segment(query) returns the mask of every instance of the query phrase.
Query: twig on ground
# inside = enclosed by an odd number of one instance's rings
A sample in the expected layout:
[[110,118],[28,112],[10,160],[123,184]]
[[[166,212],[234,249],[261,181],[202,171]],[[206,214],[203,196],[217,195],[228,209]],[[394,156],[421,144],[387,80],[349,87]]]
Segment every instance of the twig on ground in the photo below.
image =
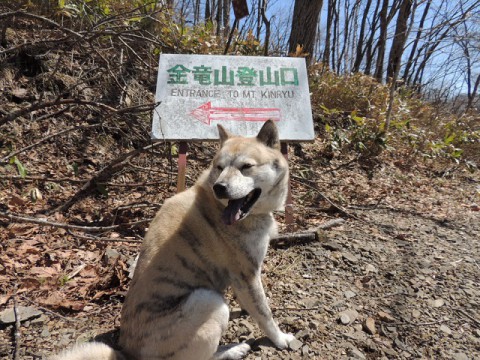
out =
[[475,325],[479,328],[480,328],[480,320],[478,320],[468,313],[462,309],[460,308],[455,308],[454,310],[458,312],[463,315],[469,319],[474,322]]
[[85,183],[86,180],[79,179],[65,178],[51,178],[40,176],[25,176],[25,177],[18,175],[0,175],[0,179],[28,182],[39,181],[58,183],[64,182],[79,183]]
[[115,230],[122,227],[126,227],[133,226],[141,224],[149,223],[152,219],[146,219],[133,222],[115,225],[109,226],[84,226],[68,224],[64,223],[52,222],[45,219],[34,218],[30,217],[13,214],[9,212],[0,211],[0,217],[8,218],[12,222],[32,223],[37,224],[43,226],[48,226],[66,229],[73,230],[88,232],[103,232],[108,231]]
[[19,354],[21,343],[21,330],[20,317],[18,313],[17,292],[18,286],[16,283],[15,288],[15,293],[13,296],[14,313],[15,319],[14,340],[14,352],[13,359],[15,360],[19,360],[20,358]]
[[272,306],[271,310],[274,312],[279,311],[319,311],[324,309],[323,307],[319,307],[303,308],[294,308],[290,307],[278,308],[273,308]]
[[42,143],[47,141],[53,138],[64,134],[72,131],[85,129],[88,128],[98,127],[102,125],[100,124],[92,124],[90,125],[85,125],[75,126],[58,132],[50,135],[41,139],[38,141],[30,145],[13,152],[1,159],[0,158],[0,163],[6,163],[13,157],[23,152],[31,149],[37,146]]
[[271,239],[271,243],[273,247],[285,246],[287,243],[292,244],[305,243],[317,241],[322,237],[319,233],[320,230],[325,230],[342,224],[346,221],[343,219],[334,219],[320,225],[316,228],[309,231],[298,233],[291,233],[281,234]]
[[291,180],[292,180],[305,186],[315,191],[321,196],[333,207],[346,216],[360,221],[365,221],[356,216],[356,215],[349,212],[342,206],[335,203],[331,200],[320,190],[316,184],[308,180],[299,178],[297,177],[291,176]]
[[97,107],[108,111],[114,113],[118,111],[111,107],[106,104],[93,101],[87,101],[79,99],[62,99],[58,98],[58,99],[52,101],[40,102],[35,103],[29,106],[16,111],[11,112],[2,118],[0,118],[0,125],[3,125],[9,122],[14,120],[19,117],[25,115],[34,111],[56,106],[63,105],[77,104],[78,105],[88,105]]
[[157,209],[161,207],[163,205],[161,204],[156,203],[140,202],[136,202],[128,204],[119,206],[113,210],[115,211],[119,211],[136,208],[153,208]]
[[72,231],[68,231],[69,234],[84,240],[92,241],[113,242],[121,242],[138,243],[142,243],[142,240],[138,239],[134,239],[116,238],[99,237],[95,236],[88,236],[76,233]]
[[75,203],[84,197],[96,188],[97,185],[116,172],[123,168],[128,161],[133,157],[154,147],[161,145],[161,142],[157,142],[138,149],[133,150],[114,159],[101,170],[98,172],[88,181],[68,200],[63,204],[49,211],[49,214],[57,212],[65,212]]
[[[40,176],[26,176],[24,177],[20,175],[0,175],[0,179],[28,182],[40,181],[45,182],[60,183],[64,182],[84,184],[87,180],[83,179],[61,178],[51,178]],[[169,182],[166,180],[158,180],[158,181],[139,183],[122,183],[100,182],[96,183],[99,185],[115,187],[139,187],[156,186],[160,184],[165,184]],[[158,188],[158,192],[167,192],[167,190]]]
[[39,305],[29,298],[23,295],[20,295],[21,298],[26,301],[33,305],[37,308],[45,312],[54,316],[70,322],[74,322],[77,320],[63,316],[58,313],[57,313]]

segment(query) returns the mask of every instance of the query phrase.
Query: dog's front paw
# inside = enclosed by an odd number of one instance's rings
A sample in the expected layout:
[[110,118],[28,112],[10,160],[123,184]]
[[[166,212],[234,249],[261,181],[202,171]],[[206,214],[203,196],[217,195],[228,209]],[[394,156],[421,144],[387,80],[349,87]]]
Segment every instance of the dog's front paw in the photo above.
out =
[[282,349],[288,348],[289,345],[295,338],[293,334],[280,332],[274,339],[271,339],[277,348]]

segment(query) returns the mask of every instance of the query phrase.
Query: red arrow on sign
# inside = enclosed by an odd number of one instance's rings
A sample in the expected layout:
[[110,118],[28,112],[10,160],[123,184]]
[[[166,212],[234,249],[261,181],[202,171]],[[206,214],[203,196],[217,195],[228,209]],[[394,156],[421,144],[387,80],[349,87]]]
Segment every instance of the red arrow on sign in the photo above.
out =
[[207,102],[189,113],[204,124],[210,125],[212,121],[266,121],[270,119],[274,121],[280,121],[280,108],[238,108],[216,107],[212,107],[211,102]]

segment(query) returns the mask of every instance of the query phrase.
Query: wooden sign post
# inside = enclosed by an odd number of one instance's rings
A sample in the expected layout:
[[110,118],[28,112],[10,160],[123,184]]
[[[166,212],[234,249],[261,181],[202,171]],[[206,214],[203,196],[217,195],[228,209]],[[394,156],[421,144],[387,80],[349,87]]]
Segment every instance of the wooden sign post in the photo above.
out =
[[[178,163],[179,169],[177,191],[185,190],[185,181],[187,142],[202,141],[218,140],[217,124],[221,124],[232,133],[249,137],[256,136],[264,122],[270,119],[276,122],[282,144],[282,153],[287,156],[287,142],[314,141],[314,133],[305,60],[300,58],[192,55],[162,54],[160,58],[157,83],[156,100],[159,104],[154,111],[152,130],[153,140],[180,141]],[[286,223],[293,223],[293,208],[290,193],[286,209]]]

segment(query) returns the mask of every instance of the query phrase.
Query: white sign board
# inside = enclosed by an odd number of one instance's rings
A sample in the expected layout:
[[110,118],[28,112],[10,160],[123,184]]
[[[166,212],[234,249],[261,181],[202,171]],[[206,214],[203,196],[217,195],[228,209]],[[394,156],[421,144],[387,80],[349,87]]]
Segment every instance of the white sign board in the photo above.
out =
[[161,54],[160,59],[156,95],[156,100],[159,104],[154,111],[152,130],[152,137],[156,140],[218,140],[217,124],[221,124],[232,133],[244,136],[255,136],[265,121],[271,119],[276,122],[280,135],[280,139],[286,141],[313,141],[314,133],[305,60],[300,58],[250,57],[245,56],[191,55]]

